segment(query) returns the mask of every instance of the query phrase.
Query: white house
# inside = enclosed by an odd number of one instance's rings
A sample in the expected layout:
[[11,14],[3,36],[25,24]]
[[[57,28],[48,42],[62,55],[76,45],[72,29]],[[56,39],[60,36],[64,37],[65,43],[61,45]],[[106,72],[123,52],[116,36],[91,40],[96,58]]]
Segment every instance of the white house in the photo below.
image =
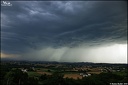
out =
[[91,74],[87,73],[80,73],[80,76],[85,77],[91,76]]
[[27,69],[21,69],[22,72],[27,73]]

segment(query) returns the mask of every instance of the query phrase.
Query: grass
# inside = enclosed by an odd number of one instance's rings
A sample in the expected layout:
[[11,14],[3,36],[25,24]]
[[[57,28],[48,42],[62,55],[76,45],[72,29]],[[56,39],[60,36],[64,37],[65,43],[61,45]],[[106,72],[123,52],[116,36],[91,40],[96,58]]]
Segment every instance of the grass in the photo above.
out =
[[48,68],[50,69],[46,68],[36,68],[36,70],[38,70],[47,72],[48,70],[53,71],[55,70]]
[[28,72],[28,76],[33,77],[38,77],[42,74],[40,74],[36,72]]
[[128,74],[125,72],[115,72],[113,73],[121,76],[126,76]]

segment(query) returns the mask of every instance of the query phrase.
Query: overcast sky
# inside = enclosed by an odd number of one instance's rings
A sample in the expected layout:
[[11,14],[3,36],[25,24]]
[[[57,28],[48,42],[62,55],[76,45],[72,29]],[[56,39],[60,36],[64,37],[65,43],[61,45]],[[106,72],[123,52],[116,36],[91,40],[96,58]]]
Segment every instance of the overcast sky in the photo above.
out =
[[127,2],[123,1],[65,1],[64,2],[60,1],[11,1],[12,6],[1,6],[1,57],[3,58],[21,60],[33,60],[31,61],[38,60],[46,61],[75,62],[97,62],[102,63],[100,62],[107,63],[127,63]]

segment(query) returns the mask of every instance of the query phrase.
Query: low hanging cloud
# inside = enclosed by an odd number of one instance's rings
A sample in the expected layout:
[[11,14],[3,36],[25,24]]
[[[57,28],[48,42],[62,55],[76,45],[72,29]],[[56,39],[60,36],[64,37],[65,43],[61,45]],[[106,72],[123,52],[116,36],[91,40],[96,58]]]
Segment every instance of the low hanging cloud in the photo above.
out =
[[38,51],[36,50],[32,50],[23,56],[28,56],[24,58],[28,60],[34,60],[41,61],[39,60],[47,61],[51,61],[68,62],[95,62],[99,63],[97,62],[104,63],[127,63],[127,44],[113,44],[111,45],[106,46],[102,46],[94,47],[96,46],[90,47],[83,46],[81,47],[76,47],[72,48],[66,47],[56,48],[48,47],[44,49]]
[[[127,5],[125,1],[44,1],[46,2],[40,1],[31,1],[33,2],[25,1],[11,1],[12,7],[2,6],[1,11],[1,47],[2,53],[8,54],[21,55],[18,59],[29,60],[36,60],[59,61],[85,61],[102,62],[99,58],[101,57],[104,59],[108,58],[108,61],[104,61],[104,62],[108,62],[112,60],[110,57],[110,60],[107,56],[103,55],[99,55],[100,53],[93,49],[96,47],[101,51],[100,47],[103,47],[111,45],[119,44],[123,45],[127,44]],[[107,53],[103,53],[101,54],[105,54],[109,56],[110,51],[107,51]],[[116,61],[112,61],[115,62],[119,62],[118,60]],[[120,60],[124,62],[126,61],[124,60]],[[102,48],[106,51],[107,47],[106,49]],[[115,56],[117,55],[112,55]],[[118,58],[119,59],[122,57]]]

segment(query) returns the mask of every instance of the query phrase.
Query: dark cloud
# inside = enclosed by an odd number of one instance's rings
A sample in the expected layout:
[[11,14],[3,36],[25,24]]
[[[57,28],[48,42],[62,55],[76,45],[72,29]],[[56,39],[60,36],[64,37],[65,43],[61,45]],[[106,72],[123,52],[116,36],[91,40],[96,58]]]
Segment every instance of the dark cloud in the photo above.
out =
[[9,6],[2,6],[1,13],[2,18],[1,22],[2,22],[1,26],[2,26],[1,30],[2,44],[2,52],[9,53],[27,53],[29,48],[30,49],[35,49],[39,50],[43,48],[51,47],[55,48],[68,47],[76,47],[81,45],[82,44],[89,46],[93,45],[94,46],[98,45],[102,45],[114,43],[126,43],[127,39],[127,5],[125,1],[110,1],[112,2],[106,1],[63,1],[65,2],[59,1],[31,1],[33,2],[27,1],[11,1],[12,5],[13,6],[7,7]]

